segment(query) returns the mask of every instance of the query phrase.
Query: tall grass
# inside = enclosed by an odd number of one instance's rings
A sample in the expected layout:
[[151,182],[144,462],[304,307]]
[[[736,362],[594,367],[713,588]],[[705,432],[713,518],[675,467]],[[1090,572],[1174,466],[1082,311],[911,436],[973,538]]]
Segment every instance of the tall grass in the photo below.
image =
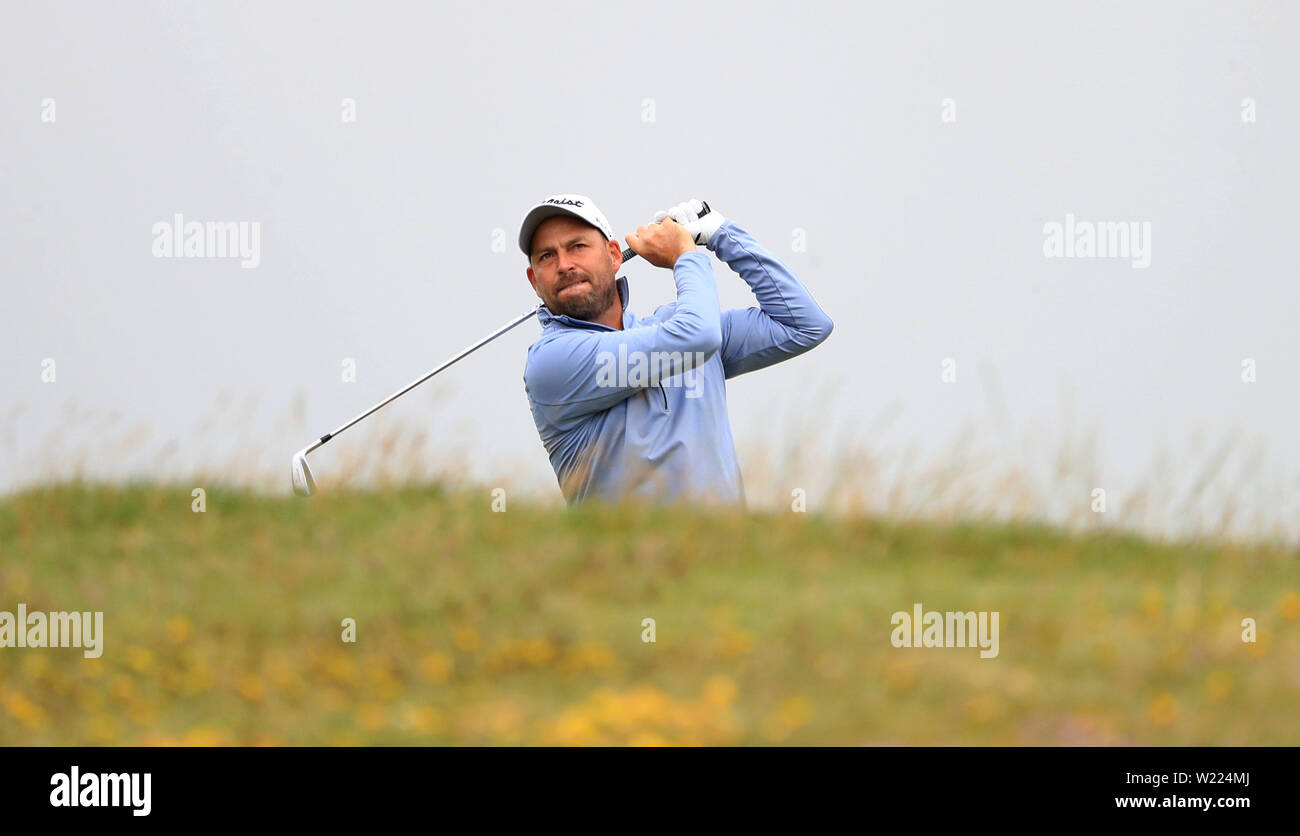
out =
[[[789,511],[799,490],[808,509],[836,515],[869,515],[902,520],[1041,521],[1073,531],[1124,531],[1163,541],[1264,542],[1300,544],[1300,471],[1270,460],[1263,443],[1236,432],[1203,447],[1177,452],[1155,450],[1143,478],[1127,480],[1105,479],[1096,428],[1075,429],[1073,420],[1064,422],[1057,438],[1014,432],[1004,416],[981,425],[969,421],[948,441],[923,454],[916,445],[886,444],[880,437],[900,412],[893,404],[870,420],[813,421],[793,410],[775,420],[771,437],[742,439],[738,446],[749,508],[767,512]],[[149,444],[150,430],[141,424],[123,426],[116,415],[69,405],[26,460],[14,459],[8,489],[63,479],[163,480],[285,494],[289,491],[288,462],[291,453],[322,428],[306,428],[304,398],[295,398],[288,411],[269,424],[256,420],[256,401],[223,394],[193,434]],[[377,418],[332,442],[313,456],[324,487],[384,488],[433,481],[462,490],[502,487],[511,496],[554,507],[562,503],[539,443],[528,462],[504,460],[471,432],[441,425],[435,408],[423,426]],[[1096,511],[1093,491],[1106,490],[1106,511]],[[431,383],[427,401],[437,403],[442,393]]]

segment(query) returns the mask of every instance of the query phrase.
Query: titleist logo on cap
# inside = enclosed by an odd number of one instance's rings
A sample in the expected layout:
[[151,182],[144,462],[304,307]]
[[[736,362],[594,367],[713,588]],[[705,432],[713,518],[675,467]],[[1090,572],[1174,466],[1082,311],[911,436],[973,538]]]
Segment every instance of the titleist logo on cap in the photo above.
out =
[[546,204],[565,205],[580,207],[584,205],[582,201],[576,200],[551,198],[542,202]]

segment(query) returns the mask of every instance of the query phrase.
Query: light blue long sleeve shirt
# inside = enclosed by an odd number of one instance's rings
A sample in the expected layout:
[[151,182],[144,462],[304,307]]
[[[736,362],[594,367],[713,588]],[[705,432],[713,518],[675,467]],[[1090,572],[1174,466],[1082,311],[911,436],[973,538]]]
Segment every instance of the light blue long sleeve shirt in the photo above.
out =
[[760,306],[721,312],[710,257],[700,250],[681,255],[672,269],[678,298],[640,319],[627,310],[629,295],[626,278],[616,279],[623,310],[623,330],[554,313],[544,306],[537,312],[542,334],[529,350],[523,376],[532,414],[566,500],[572,505],[590,499],[744,505],[743,485],[727,410],[725,380],[797,356],[826,340],[834,325],[791,271],[730,219],[710,239],[708,247],[750,286]]

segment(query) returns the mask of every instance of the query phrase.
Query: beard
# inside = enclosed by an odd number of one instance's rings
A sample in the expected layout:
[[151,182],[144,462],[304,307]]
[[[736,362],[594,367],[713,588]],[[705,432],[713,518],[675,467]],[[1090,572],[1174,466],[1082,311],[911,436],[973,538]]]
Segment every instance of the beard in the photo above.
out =
[[585,273],[578,273],[570,283],[587,281],[588,285],[586,291],[564,293],[564,287],[557,291],[556,297],[547,304],[553,313],[587,321],[593,321],[613,305],[616,297],[616,286],[611,276],[602,284],[597,278]]

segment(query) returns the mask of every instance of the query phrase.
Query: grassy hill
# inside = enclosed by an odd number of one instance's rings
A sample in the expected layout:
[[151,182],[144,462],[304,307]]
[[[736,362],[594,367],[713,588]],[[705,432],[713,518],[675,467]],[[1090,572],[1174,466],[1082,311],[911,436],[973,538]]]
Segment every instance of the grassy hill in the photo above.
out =
[[[141,744],[1300,744],[1300,553],[1275,546],[1160,545],[1120,535],[1070,535],[1044,527],[995,524],[921,524],[803,514],[755,515],[599,507],[560,511],[514,503],[494,514],[488,494],[424,486],[365,493],[334,491],[306,500],[211,489],[203,513],[195,513],[189,486],[62,484],[0,499],[0,611],[103,610],[105,652],[95,660],[72,648],[0,648],[0,745]],[[890,641],[893,612],[925,609],[1000,612],[999,655],[982,660],[976,648],[895,648]],[[1241,621],[1256,618],[1259,640],[1243,643]],[[355,642],[342,641],[344,618],[355,619]],[[655,642],[643,642],[643,619],[654,619]]]

